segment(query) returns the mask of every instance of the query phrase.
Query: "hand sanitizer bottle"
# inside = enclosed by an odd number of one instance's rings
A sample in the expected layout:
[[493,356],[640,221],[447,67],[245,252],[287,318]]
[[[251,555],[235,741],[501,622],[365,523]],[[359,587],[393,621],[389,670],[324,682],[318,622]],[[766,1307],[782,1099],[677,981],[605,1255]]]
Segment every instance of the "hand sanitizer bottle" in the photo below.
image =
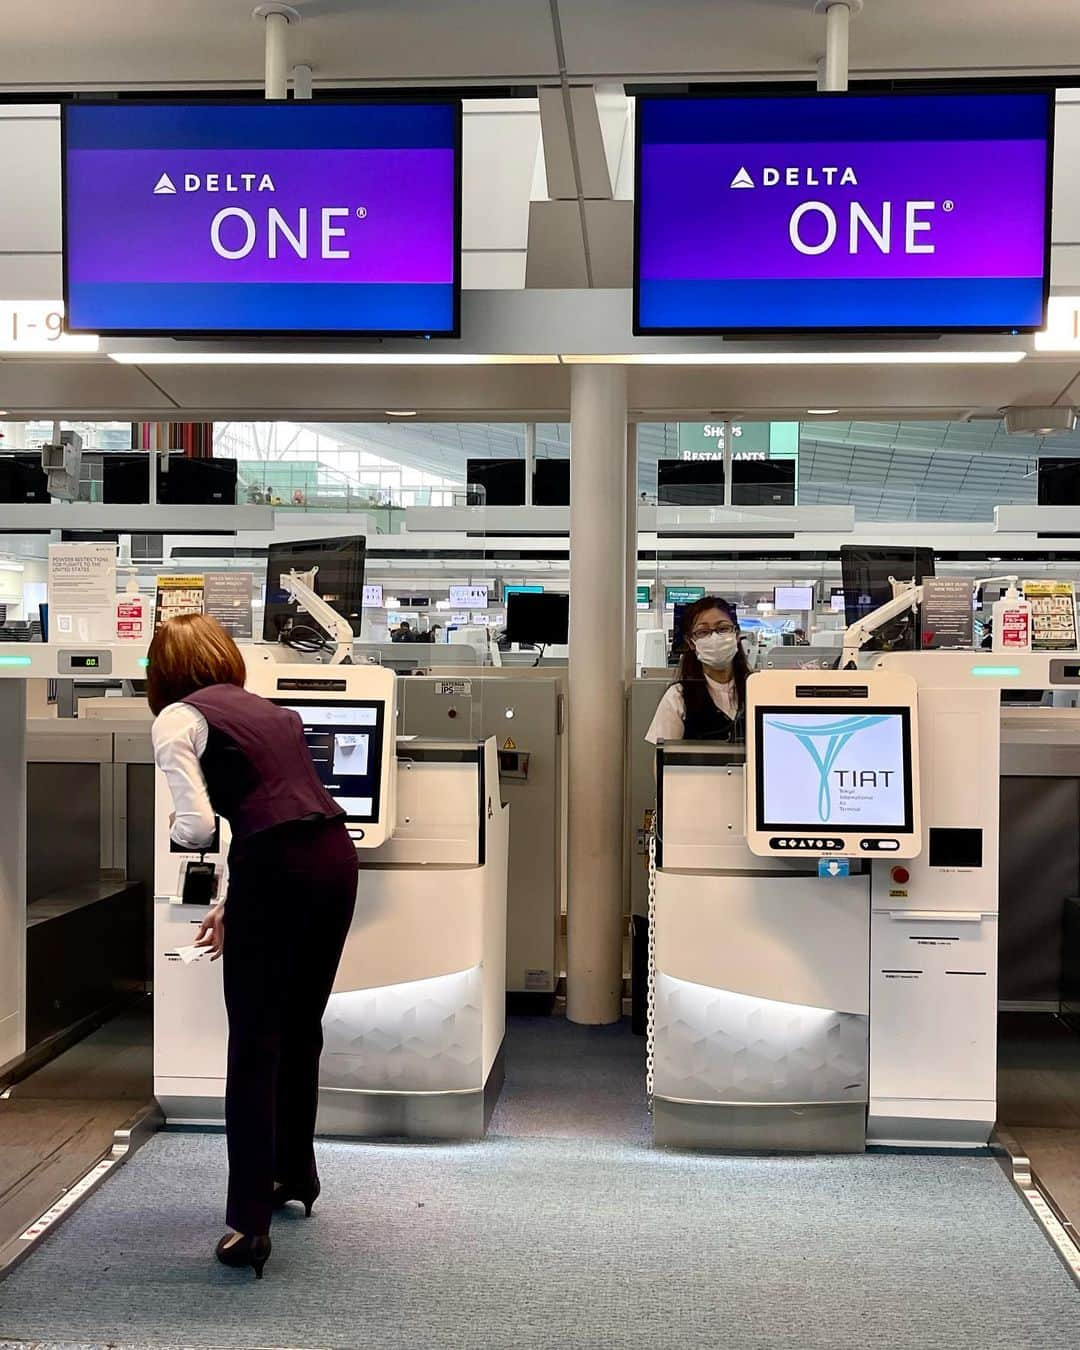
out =
[[116,637],[118,641],[145,641],[148,635],[146,625],[146,599],[139,593],[137,577],[132,576],[127,581],[125,591],[117,595],[116,608]]
[[998,653],[1029,653],[1032,648],[1031,621],[1031,603],[1019,595],[1016,585],[1017,578],[1009,577],[1009,586],[1004,596],[993,605],[992,614],[993,652]]

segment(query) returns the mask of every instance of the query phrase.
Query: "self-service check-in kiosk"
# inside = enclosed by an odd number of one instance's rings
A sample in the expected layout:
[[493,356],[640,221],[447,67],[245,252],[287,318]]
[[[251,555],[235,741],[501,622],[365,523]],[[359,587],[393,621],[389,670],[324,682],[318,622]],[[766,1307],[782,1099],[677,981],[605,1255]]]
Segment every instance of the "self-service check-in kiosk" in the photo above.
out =
[[661,1144],[744,1150],[857,1151],[865,1146],[873,1076],[871,1017],[871,864],[887,867],[921,852],[918,687],[908,675],[883,671],[833,672],[769,671],[747,681],[747,749],[704,743],[666,743],[657,751],[658,799],[650,1030],[654,1137]]
[[[504,1016],[508,810],[501,804],[495,742],[395,741],[395,675],[376,666],[280,664],[274,648],[245,648],[249,689],[298,712],[323,785],[344,808],[361,863],[356,913],[324,1021],[325,1038],[318,1128],[321,1133],[343,1136],[475,1137],[483,1134],[501,1084]],[[215,851],[200,858],[176,852],[168,836],[168,790],[160,780],[157,798],[155,1092],[169,1123],[218,1124],[223,1120],[226,1026],[219,964],[186,960],[193,935],[207,911],[209,897],[188,881],[193,864],[212,864],[218,893],[227,887],[227,826]]]

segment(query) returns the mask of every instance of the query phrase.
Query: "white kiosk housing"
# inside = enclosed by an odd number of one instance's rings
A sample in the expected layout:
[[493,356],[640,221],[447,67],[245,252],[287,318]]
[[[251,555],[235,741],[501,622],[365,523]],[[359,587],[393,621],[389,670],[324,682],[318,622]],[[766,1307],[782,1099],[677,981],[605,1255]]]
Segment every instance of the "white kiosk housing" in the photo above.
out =
[[[395,746],[395,675],[381,667],[277,663],[275,648],[245,648],[249,688],[299,712],[323,784],[342,805],[362,862],[356,913],[326,1015],[319,1131],[340,1136],[476,1137],[483,1134],[501,1084],[505,977],[508,810],[500,803],[495,742],[398,741]],[[155,920],[155,1092],[168,1123],[217,1125],[224,1119],[226,1024],[219,964],[201,960],[186,965],[180,954],[208,910],[206,903],[183,903],[183,872],[194,856],[176,852],[168,834],[169,794],[159,778]],[[228,835],[224,829],[216,851],[205,856],[225,873]]]

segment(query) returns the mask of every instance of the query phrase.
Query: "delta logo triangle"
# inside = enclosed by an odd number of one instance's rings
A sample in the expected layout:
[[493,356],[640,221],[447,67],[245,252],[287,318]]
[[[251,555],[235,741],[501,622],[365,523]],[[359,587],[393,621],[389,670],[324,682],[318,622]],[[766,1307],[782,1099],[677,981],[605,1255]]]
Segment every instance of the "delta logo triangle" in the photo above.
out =
[[755,184],[745,165],[738,170],[730,184],[730,188],[753,188]]
[[174,184],[168,174],[163,172],[153,188],[154,195],[169,194],[176,194],[177,190]]

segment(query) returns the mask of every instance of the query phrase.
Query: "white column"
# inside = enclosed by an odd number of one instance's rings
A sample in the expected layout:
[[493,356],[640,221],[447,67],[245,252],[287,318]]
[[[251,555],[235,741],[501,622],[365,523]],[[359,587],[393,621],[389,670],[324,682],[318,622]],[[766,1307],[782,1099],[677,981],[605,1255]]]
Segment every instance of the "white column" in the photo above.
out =
[[288,74],[287,55],[289,18],[284,12],[272,11],[265,14],[265,98],[270,99],[286,99],[288,94]]
[[823,61],[819,65],[818,87],[820,91],[847,91],[849,71],[849,33],[852,14],[861,12],[864,0],[817,0],[816,8],[819,12],[824,10],[826,19],[826,48]]
[[626,480],[627,384],[625,367],[598,365],[571,368],[571,435],[568,893],[567,1015],[572,1021],[590,1024],[612,1023],[621,1016],[623,900],[624,622],[627,609],[626,548]]

